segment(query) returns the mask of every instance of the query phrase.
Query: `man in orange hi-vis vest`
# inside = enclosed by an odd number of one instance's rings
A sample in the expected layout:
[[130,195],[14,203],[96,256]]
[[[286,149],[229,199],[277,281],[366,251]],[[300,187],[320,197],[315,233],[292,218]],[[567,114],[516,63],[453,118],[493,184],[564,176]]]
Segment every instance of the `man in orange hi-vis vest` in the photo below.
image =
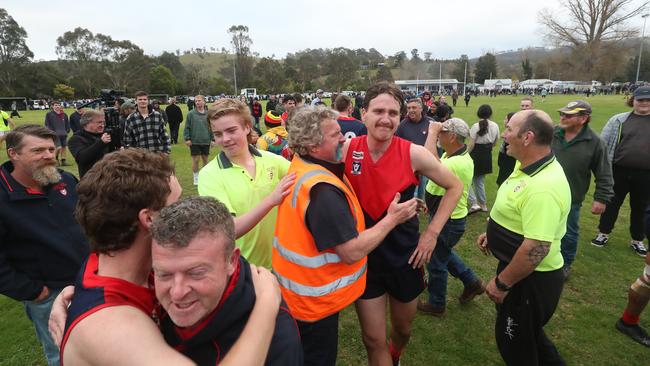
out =
[[289,126],[289,145],[295,154],[288,172],[296,172],[296,182],[289,194],[279,206],[272,257],[273,268],[278,278],[284,298],[292,314],[298,321],[305,358],[305,365],[336,365],[338,330],[338,315],[341,310],[356,300],[365,290],[366,278],[366,255],[375,248],[394,227],[415,215],[418,204],[414,198],[399,204],[400,195],[396,194],[384,218],[371,228],[365,231],[364,215],[356,196],[344,174],[344,166],[341,162],[344,137],[337,122],[337,113],[327,107],[305,107],[294,115]]

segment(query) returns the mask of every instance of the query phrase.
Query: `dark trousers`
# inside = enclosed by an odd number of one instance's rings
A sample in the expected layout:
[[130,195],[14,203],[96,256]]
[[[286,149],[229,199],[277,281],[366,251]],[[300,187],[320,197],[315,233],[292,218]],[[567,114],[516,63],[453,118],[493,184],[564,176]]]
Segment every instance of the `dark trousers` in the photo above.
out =
[[650,170],[632,169],[613,165],[614,188],[614,196],[611,201],[607,204],[605,212],[600,216],[599,231],[606,234],[611,233],[618,216],[620,208],[629,192],[630,198],[630,225],[629,229],[632,239],[642,241],[644,238],[644,216],[645,210],[650,202]]
[[177,144],[178,142],[179,129],[181,122],[169,122],[170,130],[170,137],[171,141],[173,144]]
[[315,322],[309,322],[297,321],[304,353],[304,366],[335,366],[337,357],[338,335],[339,312],[322,319]]
[[12,110],[10,117],[12,117],[16,116],[20,118],[22,118],[18,112],[17,110]]
[[[497,317],[495,327],[495,334],[499,352],[507,365],[525,365],[529,366],[544,365],[566,365],[554,345],[547,337],[544,332],[543,327],[551,318],[557,306],[562,291],[564,278],[561,269],[548,272],[535,272],[513,286],[505,298],[503,303],[497,306]],[[506,264],[500,264],[499,269],[504,268]]]

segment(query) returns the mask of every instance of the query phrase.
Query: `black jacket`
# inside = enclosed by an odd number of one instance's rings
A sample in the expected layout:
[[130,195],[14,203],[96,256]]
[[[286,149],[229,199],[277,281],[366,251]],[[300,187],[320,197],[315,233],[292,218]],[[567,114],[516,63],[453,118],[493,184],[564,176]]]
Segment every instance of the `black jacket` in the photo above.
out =
[[103,158],[103,156],[109,152],[109,144],[104,143],[101,139],[101,134],[92,133],[85,130],[81,129],[71,137],[68,143],[70,151],[78,165],[79,175],[81,179],[86,173],[95,163]]
[[[218,365],[239,337],[247,322],[255,302],[255,294],[251,276],[250,265],[241,257],[240,259],[237,278],[232,278],[229,286],[233,289],[226,298],[221,300],[214,313],[204,321],[192,336],[186,337],[181,334],[166,314],[162,315],[160,328],[167,343],[191,359],[199,365]],[[290,366],[303,366],[303,352],[297,324],[288,311],[285,304],[283,303],[276,319],[275,331],[268,352],[265,365]],[[252,347],[250,352],[259,352],[258,348]]]
[[165,111],[167,115],[168,121],[171,124],[180,124],[183,120],[183,115],[181,109],[175,104],[171,104],[166,107]]
[[14,168],[12,162],[5,162],[0,169],[0,293],[20,301],[35,299],[41,292],[43,285],[53,289],[59,289],[67,285],[73,284],[79,270],[89,253],[89,247],[80,227],[74,218],[73,213],[77,200],[76,188],[77,180],[72,174],[61,171],[62,178],[59,183],[45,187],[43,192],[27,189],[10,176]]

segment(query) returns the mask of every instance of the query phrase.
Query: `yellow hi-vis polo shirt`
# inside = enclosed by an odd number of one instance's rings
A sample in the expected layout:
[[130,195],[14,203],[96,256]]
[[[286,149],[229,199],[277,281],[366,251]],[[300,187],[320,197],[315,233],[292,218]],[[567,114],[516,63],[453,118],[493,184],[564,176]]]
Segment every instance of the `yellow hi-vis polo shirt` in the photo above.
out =
[[[466,217],[468,213],[467,204],[468,195],[470,184],[471,186],[474,170],[474,162],[470,155],[466,146],[465,146],[448,157],[446,151],[441,157],[441,163],[449,169],[456,176],[460,179],[463,184],[463,193],[452,213],[450,217],[452,219],[458,219]],[[434,196],[442,196],[445,194],[446,190],[429,180],[426,187],[427,192]]]
[[[226,206],[233,216],[240,216],[248,212],[256,206],[268,195],[274,190],[280,179],[287,174],[290,162],[282,157],[265,151],[261,151],[250,145],[249,149],[255,161],[255,178],[249,175],[246,169],[231,162],[222,152],[199,172],[199,178],[198,191],[200,196],[210,196],[216,198]],[[272,245],[277,215],[277,207],[274,207],[264,218],[247,233],[235,241],[236,245],[240,249],[242,254],[250,263],[271,269]]]
[[564,263],[560,250],[560,242],[566,231],[567,218],[571,203],[571,191],[562,167],[551,153],[545,157],[521,170],[520,163],[516,163],[513,173],[499,188],[496,200],[490,213],[490,219],[488,225],[488,246],[498,260],[508,263],[525,238],[543,241],[551,243],[550,251],[535,270],[543,272],[555,270],[561,268]]

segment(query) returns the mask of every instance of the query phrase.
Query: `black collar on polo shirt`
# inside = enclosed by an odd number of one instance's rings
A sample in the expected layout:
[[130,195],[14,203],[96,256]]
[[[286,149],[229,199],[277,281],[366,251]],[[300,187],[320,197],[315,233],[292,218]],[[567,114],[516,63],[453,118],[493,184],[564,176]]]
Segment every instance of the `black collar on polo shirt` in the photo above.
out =
[[[218,156],[219,162],[219,166],[223,169],[231,168],[233,165],[229,158],[227,157],[223,151],[221,151]],[[249,152],[254,156],[261,157],[262,155],[257,148],[250,144],[249,143],[248,148]]]
[[532,177],[538,173],[555,160],[555,157],[552,151],[550,153],[537,161],[531,164],[524,168],[520,169],[522,172]]

